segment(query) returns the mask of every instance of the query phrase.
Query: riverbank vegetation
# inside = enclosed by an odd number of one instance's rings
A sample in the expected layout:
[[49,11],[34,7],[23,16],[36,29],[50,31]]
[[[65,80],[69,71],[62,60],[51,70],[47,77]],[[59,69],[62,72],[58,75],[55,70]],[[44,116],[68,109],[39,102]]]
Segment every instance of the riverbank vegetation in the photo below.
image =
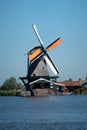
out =
[[7,91],[3,90],[5,91],[1,90],[0,91],[0,96],[18,96],[20,94],[18,92],[14,91]]
[[84,88],[79,89],[74,91],[73,94],[77,94],[77,95],[81,94],[85,94],[83,95],[87,94],[87,88],[84,87]]
[[[18,83],[16,80],[16,78],[12,77],[8,79],[2,84],[4,85],[0,86],[0,96],[20,96],[18,95],[22,96],[26,96],[26,95],[30,96],[30,93],[27,93],[26,90],[25,86],[21,83]],[[81,94],[87,94],[87,85],[86,87],[84,86],[82,87],[81,87],[73,91],[72,90],[72,94],[78,94],[76,95]],[[42,90],[41,88],[40,92],[38,89],[39,96],[41,92],[46,91],[47,90]],[[67,82],[72,81],[71,77]],[[46,94],[41,94],[43,95],[47,94],[45,93]],[[36,92],[35,89],[34,91]],[[51,93],[50,95],[52,95]]]
[[25,87],[22,83],[18,83],[16,80],[16,78],[12,77],[8,79],[7,79],[0,88],[0,96],[14,96],[19,95],[19,90],[23,91],[24,89],[25,91]]

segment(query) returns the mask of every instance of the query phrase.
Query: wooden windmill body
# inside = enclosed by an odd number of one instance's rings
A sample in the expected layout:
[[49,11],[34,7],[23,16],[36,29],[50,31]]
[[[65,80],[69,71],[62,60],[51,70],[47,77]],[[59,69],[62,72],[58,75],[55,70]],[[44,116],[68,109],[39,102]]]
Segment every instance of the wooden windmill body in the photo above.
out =
[[[29,68],[28,71],[28,76],[31,76],[29,77],[34,76],[49,76],[49,72],[47,68],[47,64],[44,58],[44,56],[42,56],[40,57],[32,63],[30,62]],[[36,50],[35,47],[34,49]]]

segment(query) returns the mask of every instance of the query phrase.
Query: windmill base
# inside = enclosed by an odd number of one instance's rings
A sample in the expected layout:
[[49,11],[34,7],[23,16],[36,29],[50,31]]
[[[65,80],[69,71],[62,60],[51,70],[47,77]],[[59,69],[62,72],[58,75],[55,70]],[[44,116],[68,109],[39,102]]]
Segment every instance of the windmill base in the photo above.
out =
[[30,91],[31,92],[31,96],[35,96],[35,94],[33,92],[34,89],[42,89],[49,88],[53,88],[53,84],[52,83],[53,81],[56,82],[58,77],[59,76],[34,76],[30,77],[20,77],[19,80],[20,78],[26,88],[26,91]]

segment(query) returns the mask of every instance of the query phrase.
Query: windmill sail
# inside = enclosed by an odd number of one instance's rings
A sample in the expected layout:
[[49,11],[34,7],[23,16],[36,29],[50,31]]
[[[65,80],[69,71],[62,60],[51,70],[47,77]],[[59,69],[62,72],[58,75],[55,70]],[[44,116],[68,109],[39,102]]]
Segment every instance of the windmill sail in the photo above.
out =
[[37,57],[41,52],[40,48],[35,49],[32,53],[31,51],[31,54],[29,56],[29,60],[31,61]]
[[56,67],[52,61],[48,54],[47,53],[44,57],[49,66],[55,75],[57,75],[59,73]]
[[41,49],[40,47],[36,47],[34,48],[30,51],[29,58],[30,62],[32,63],[37,59],[44,55],[44,54]]
[[43,45],[43,43],[41,39],[37,30],[36,25],[32,25],[32,26],[37,37],[41,45],[42,47]]
[[51,50],[60,44],[61,42],[60,38],[57,39],[49,45],[46,49],[50,51]]
[[41,39],[37,30],[36,25],[32,25],[35,33],[40,43],[41,47],[37,48],[34,52],[33,50],[31,55],[29,55],[29,59],[31,63],[32,63],[39,58],[44,55],[44,57],[49,66],[55,75],[57,75],[59,73],[53,62],[47,53],[46,49],[47,50],[51,51],[49,50],[51,50],[61,43],[61,42],[60,38],[57,39],[53,42],[45,49],[43,45],[43,43]]

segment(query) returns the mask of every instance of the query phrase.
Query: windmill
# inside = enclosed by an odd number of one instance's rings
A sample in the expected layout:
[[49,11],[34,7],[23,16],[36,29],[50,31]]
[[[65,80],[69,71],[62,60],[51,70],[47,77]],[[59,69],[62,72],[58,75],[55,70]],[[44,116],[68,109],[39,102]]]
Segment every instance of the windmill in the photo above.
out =
[[[36,25],[32,25],[34,31],[37,37],[40,44],[40,46],[37,46],[30,50],[27,54],[28,65],[27,66],[27,76],[25,77],[20,77],[20,78],[26,87],[27,90],[31,90],[35,88],[42,87],[42,86],[45,87],[47,86],[48,88],[52,82],[50,81],[55,80],[56,80],[57,77],[58,79],[58,74],[59,74],[58,70],[51,58],[48,53],[50,51],[60,44],[61,42],[60,38],[56,39],[55,41],[50,44],[45,48],[42,40],[41,39],[36,27]],[[53,72],[55,76],[50,76],[47,66],[48,63],[48,65]]]

